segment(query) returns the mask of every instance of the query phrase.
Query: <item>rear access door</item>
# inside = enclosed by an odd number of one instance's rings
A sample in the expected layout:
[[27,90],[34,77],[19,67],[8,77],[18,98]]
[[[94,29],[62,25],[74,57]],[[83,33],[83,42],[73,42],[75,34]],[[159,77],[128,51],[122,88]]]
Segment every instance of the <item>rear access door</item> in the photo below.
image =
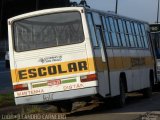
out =
[[108,66],[107,58],[107,54],[105,46],[105,44],[104,40],[102,26],[103,28],[102,23],[101,16],[97,13],[88,13],[87,15],[89,24],[91,38],[92,38],[93,47],[95,62],[96,64],[96,68],[98,76],[98,86],[99,86],[98,88],[99,94],[103,96],[104,98],[105,96],[110,94],[110,87]]

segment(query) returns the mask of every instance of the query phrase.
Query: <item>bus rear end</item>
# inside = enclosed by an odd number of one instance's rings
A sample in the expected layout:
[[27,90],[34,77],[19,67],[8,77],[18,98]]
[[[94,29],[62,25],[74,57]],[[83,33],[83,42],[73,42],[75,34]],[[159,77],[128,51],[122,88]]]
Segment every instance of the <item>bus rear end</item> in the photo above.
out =
[[91,44],[89,40],[86,20],[85,17],[84,10],[81,6],[80,8],[75,7],[71,8],[61,8],[46,10],[35,12],[29,13],[22,15],[9,19],[8,23],[9,33],[9,46],[10,62],[12,79],[15,99],[16,104],[31,104],[40,103],[63,100],[67,100],[77,98],[85,97],[97,94],[97,78],[94,65],[93,56],[91,48]]

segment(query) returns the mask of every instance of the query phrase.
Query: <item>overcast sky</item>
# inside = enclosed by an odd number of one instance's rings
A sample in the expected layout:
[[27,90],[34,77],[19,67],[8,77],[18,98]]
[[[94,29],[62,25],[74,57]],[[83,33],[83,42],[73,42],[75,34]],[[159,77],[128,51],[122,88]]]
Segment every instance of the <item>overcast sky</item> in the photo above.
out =
[[[146,21],[150,23],[152,23],[156,22],[157,18],[157,14],[158,0],[119,0],[118,9],[118,14],[125,15],[123,16],[128,16],[134,18]],[[115,11],[115,8],[116,0],[86,0],[87,2],[90,6],[90,7],[103,10],[108,11]],[[79,2],[81,0],[70,0],[73,1]],[[160,19],[159,20],[160,22]]]

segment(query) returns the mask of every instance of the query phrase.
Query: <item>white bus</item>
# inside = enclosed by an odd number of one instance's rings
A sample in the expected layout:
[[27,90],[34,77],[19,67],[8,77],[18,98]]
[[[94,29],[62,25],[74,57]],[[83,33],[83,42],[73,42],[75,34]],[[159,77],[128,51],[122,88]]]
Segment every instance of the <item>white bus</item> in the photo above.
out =
[[155,64],[156,68],[156,77],[157,75],[156,83],[160,83],[160,24],[158,23],[154,23],[156,24],[150,24],[151,39],[152,44],[153,46],[153,50],[155,54],[155,59],[156,63],[155,61],[156,66]]
[[77,100],[83,100],[96,97],[101,98],[115,97],[119,106],[123,106],[125,103],[126,93],[137,91],[141,92],[148,98],[151,94],[151,87],[154,82],[154,62],[153,55],[150,49],[151,47],[150,41],[148,36],[149,28],[148,24],[145,22],[107,12],[92,9],[83,7],[68,7],[64,8],[61,8],[42,10],[21,15],[8,19],[9,41],[9,50],[12,79],[16,104],[35,104],[55,101],[61,103],[65,102],[70,103]]

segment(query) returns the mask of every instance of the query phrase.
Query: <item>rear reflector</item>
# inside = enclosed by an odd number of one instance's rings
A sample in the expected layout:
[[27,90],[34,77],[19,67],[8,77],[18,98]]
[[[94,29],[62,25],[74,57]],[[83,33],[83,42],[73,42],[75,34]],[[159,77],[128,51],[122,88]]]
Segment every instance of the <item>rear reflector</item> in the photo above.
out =
[[13,87],[14,91],[19,91],[28,90],[28,85],[26,84],[17,84],[19,85],[14,85]]
[[81,82],[88,82],[97,80],[97,75],[95,74],[90,74],[92,75],[81,76]]

